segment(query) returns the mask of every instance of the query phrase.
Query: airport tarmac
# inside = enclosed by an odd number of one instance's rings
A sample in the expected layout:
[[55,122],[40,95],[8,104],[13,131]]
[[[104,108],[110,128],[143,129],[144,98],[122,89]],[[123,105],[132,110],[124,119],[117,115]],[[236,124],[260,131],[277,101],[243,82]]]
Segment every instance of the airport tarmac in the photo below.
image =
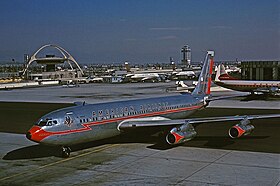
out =
[[[21,89],[4,90],[0,91],[0,102],[28,102],[51,103],[72,103],[77,102],[96,103],[112,101],[134,99],[179,94],[174,92],[168,92],[165,90],[169,87],[175,86],[175,82],[172,81],[167,83],[141,83],[119,84],[80,84],[79,87],[67,88],[60,86],[45,87]],[[240,108],[245,108],[276,109],[280,108],[280,99],[263,99],[260,95],[257,101],[249,100],[246,98],[240,98],[237,107]],[[249,95],[246,93],[238,92],[215,86],[211,88],[213,96],[224,96]],[[212,107],[224,107],[231,108],[236,105],[236,99],[233,98],[220,101],[211,102],[209,106]],[[186,81],[190,85],[193,81]]]
[[[171,86],[175,86],[175,82],[168,83],[140,83],[118,84],[105,84],[101,83],[87,84],[81,84],[77,87],[70,88],[61,86],[57,86],[37,88],[19,89],[15,89],[4,91],[0,91],[0,101],[27,102],[33,102],[70,103],[82,101],[86,101],[88,103],[95,103],[107,101],[111,101],[123,99],[131,99],[147,97],[159,96],[163,96],[167,94],[166,87]],[[173,93],[167,93],[170,94],[175,94]]]
[[[72,147],[71,158],[63,159],[58,157],[56,148],[41,146],[27,140],[24,134],[27,129],[43,114],[60,107],[68,106],[75,101],[84,101],[91,103],[123,99],[128,99],[145,97],[162,96],[174,93],[166,93],[165,88],[171,84],[159,83],[121,84],[117,85],[105,84],[96,84],[82,85],[76,88],[48,87],[39,88],[21,89],[0,92],[0,109],[0,115],[2,119],[0,127],[0,185],[280,185],[280,149],[279,145],[280,137],[279,119],[260,120],[253,123],[256,128],[252,135],[240,139],[232,140],[227,137],[227,129],[236,123],[199,125],[197,128],[198,136],[185,144],[171,148],[158,144],[158,139],[154,136],[143,136],[139,134],[126,135]],[[209,108],[198,112],[194,117],[202,117],[228,115],[280,113],[280,99],[264,99],[252,100],[243,98],[231,98],[216,105],[211,103]],[[234,95],[239,93],[232,91],[213,92],[215,96],[225,95]]]
[[275,153],[265,153],[217,149],[211,149],[181,146],[163,150],[154,148],[152,143],[145,142],[128,142],[124,143],[107,140],[100,142],[95,142],[85,148],[79,149],[73,152],[70,158],[64,159],[57,157],[51,148],[47,149],[25,139],[24,135],[16,134],[0,133],[0,143],[1,147],[0,154],[1,158],[0,162],[0,181],[1,185],[257,185],[261,186],[266,185],[279,185],[280,179],[280,155]]

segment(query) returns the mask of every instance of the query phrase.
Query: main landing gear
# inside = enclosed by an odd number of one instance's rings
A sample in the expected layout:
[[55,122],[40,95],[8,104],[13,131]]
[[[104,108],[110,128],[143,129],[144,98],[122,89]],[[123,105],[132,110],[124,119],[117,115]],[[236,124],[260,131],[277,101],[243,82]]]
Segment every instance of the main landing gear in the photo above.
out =
[[71,150],[70,147],[62,147],[61,150],[61,157],[66,158],[68,158],[70,155]]

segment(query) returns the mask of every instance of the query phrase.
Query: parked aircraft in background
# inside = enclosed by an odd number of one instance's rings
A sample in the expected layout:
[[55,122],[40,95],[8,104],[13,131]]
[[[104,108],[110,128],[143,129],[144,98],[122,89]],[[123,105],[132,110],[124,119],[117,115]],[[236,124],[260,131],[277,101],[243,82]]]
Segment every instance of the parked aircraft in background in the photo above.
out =
[[[223,67],[225,68],[225,72],[230,74],[231,73],[241,73],[241,68],[234,66],[225,66],[227,67]],[[217,65],[215,68],[215,71],[217,71],[218,67]]]
[[192,86],[189,86],[182,81],[176,81],[175,85],[177,86],[174,86],[166,88],[166,91],[169,92],[174,92],[172,91],[179,92],[187,92],[191,93],[195,88],[196,84],[195,83],[197,82],[193,82]]
[[75,106],[57,110],[45,115],[27,132],[26,137],[31,140],[41,144],[61,146],[61,153],[63,157],[68,157],[71,150],[69,146],[76,144],[112,137],[120,134],[123,132],[128,132],[132,129],[152,127],[164,132],[165,136],[165,141],[170,145],[174,145],[183,143],[195,137],[197,133],[194,127],[198,124],[221,121],[238,121],[240,122],[229,129],[229,137],[236,138],[250,134],[255,127],[249,123],[251,119],[267,118],[276,117],[280,117],[280,115],[235,116],[217,117],[208,118],[182,119],[189,116],[198,110],[206,107],[209,102],[212,69],[214,52],[208,50],[205,60],[197,85],[192,93],[188,93],[170,96],[121,101],[93,104],[79,104]]
[[[139,68],[134,68],[132,69],[127,61],[126,63],[125,61],[125,67],[128,74],[126,75],[126,78],[130,79],[129,80],[129,81],[134,82],[156,82],[160,81],[160,77],[158,73],[148,73],[136,72],[139,71]],[[133,73],[132,71],[133,69]]]
[[152,82],[156,82],[160,81],[160,77],[159,74],[155,73],[138,73],[140,74],[134,73],[136,74],[127,74],[126,77],[130,79],[131,82],[148,82],[146,81]]
[[177,91],[184,91],[185,90],[191,92],[195,89],[195,84],[194,86],[190,86],[186,85],[183,81],[176,81],[177,89]]
[[128,62],[124,62],[126,63],[124,64],[127,72],[126,78],[128,78],[133,82],[138,82],[151,81],[153,82],[158,81],[162,81],[166,79],[180,80],[191,79],[195,78],[196,76],[195,72],[191,70],[186,71],[182,71],[182,69],[177,69],[174,61],[171,58],[171,64],[172,68],[168,69],[149,69],[142,71],[138,68],[131,68]]
[[172,74],[173,78],[174,76],[178,79],[182,80],[183,79],[194,79],[196,76],[194,71],[182,71],[180,72],[173,72]]
[[225,68],[223,65],[219,65],[217,71],[214,82],[218,85],[222,87],[238,91],[246,92],[250,92],[252,94],[257,93],[261,93],[266,94],[275,95],[280,93],[280,81],[265,81],[245,80],[240,80],[236,78],[232,77],[226,73]]

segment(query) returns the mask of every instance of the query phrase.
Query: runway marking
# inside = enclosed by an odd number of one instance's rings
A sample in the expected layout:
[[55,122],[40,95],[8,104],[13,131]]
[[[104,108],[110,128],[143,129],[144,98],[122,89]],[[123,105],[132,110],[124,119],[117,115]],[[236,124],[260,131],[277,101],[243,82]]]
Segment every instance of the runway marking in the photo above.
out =
[[[102,147],[100,148],[86,153],[75,156],[69,158],[63,159],[59,161],[48,164],[41,166],[36,169],[32,170],[33,173],[34,171],[49,167],[54,165],[69,161],[74,159],[88,155],[94,153],[102,151],[116,146],[118,146],[121,144],[110,144],[112,145],[108,145],[104,147]],[[30,171],[31,170],[23,172],[16,174],[11,175],[13,176],[9,176],[1,178],[0,177],[0,181],[6,180],[14,177],[20,176],[27,173],[28,173],[32,172]]]

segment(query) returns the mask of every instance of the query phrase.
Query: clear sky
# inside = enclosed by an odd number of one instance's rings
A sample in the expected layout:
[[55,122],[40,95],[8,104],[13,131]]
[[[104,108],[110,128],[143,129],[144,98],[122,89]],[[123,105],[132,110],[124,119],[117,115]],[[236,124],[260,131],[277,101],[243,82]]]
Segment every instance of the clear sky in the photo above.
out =
[[204,57],[205,51],[209,49],[215,50],[217,60],[255,60],[280,59],[280,0],[27,0],[0,0],[0,61],[11,61],[12,57],[18,61],[23,61],[23,53],[31,54],[41,46],[45,44],[56,44],[66,49],[81,63],[121,63],[127,60],[133,63],[168,62],[171,55],[177,62],[181,59],[180,48],[187,44],[192,48],[193,61],[201,61]]

